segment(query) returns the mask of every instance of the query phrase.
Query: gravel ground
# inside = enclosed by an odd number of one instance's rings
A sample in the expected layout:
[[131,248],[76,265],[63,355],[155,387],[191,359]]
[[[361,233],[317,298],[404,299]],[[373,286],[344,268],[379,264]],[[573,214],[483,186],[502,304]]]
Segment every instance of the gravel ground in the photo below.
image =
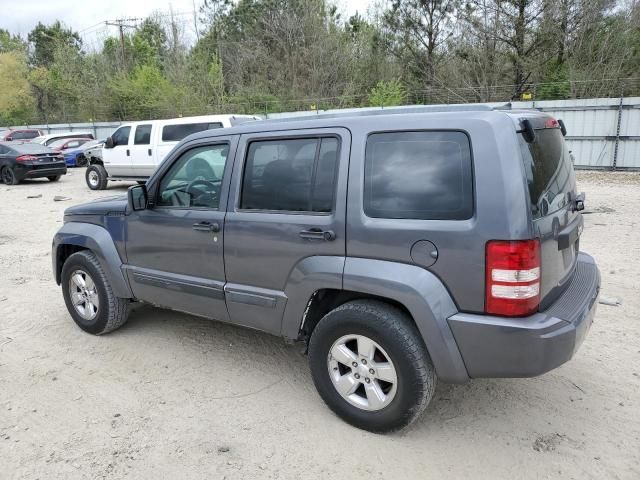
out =
[[[407,430],[393,435],[374,435],[352,428],[333,415],[316,394],[300,347],[285,345],[280,339],[249,330],[148,307],[137,308],[124,328],[102,338],[85,334],[71,321],[51,274],[50,243],[67,206],[103,196],[124,193],[128,185],[112,184],[107,192],[91,192],[84,183],[83,170],[73,170],[57,184],[35,181],[11,187],[0,185],[0,478],[203,478],[230,479],[407,478],[640,479],[640,297],[640,238],[639,232],[640,176],[631,174],[580,173],[579,186],[587,195],[586,227],[580,246],[597,258],[603,277],[602,296],[618,306],[600,305],[592,330],[574,359],[557,370],[535,379],[476,380],[462,386],[439,385],[434,399],[423,416]],[[56,195],[71,199],[54,203]]]

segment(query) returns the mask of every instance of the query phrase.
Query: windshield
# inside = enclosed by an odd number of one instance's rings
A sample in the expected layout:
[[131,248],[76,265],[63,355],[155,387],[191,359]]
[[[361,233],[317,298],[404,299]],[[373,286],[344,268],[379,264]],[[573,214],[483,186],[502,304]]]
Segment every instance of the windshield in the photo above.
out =
[[575,189],[575,177],[570,155],[561,132],[558,128],[536,130],[536,136],[534,141],[529,143],[520,135],[520,144],[531,203],[531,211],[534,219],[546,216],[565,207],[569,201],[567,193]]

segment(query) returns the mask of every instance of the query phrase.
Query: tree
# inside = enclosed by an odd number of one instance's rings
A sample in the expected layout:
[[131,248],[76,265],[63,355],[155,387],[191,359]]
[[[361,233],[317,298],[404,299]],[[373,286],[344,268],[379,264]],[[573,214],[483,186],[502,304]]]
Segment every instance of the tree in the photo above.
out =
[[0,53],[4,53],[18,50],[24,52],[26,51],[26,44],[23,39],[19,36],[10,34],[7,30],[0,29]]
[[403,105],[407,98],[407,93],[403,85],[398,79],[388,81],[380,81],[371,91],[369,95],[369,102],[370,106],[394,106]]
[[419,85],[432,86],[436,80],[436,75],[439,51],[453,33],[452,26],[460,5],[460,0],[394,0],[390,10],[386,12],[384,19],[386,30],[386,37],[388,48],[401,62],[406,64]]
[[80,51],[82,45],[82,41],[78,33],[70,29],[64,28],[60,21],[56,21],[50,26],[46,26],[39,22],[37,26],[28,34],[28,40],[32,47],[31,63],[36,66],[42,66],[46,67],[50,66],[54,59],[54,53],[56,48],[66,46],[78,52]]
[[5,125],[12,125],[29,123],[33,120],[34,106],[29,83],[27,79],[28,70],[24,53],[17,51],[0,53],[0,85],[3,85],[0,89],[0,124]]

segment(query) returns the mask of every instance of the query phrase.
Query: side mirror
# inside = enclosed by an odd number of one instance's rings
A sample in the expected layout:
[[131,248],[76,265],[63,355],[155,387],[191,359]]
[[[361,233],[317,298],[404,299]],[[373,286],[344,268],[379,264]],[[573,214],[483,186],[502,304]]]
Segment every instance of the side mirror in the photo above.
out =
[[143,210],[147,208],[148,200],[148,195],[146,185],[134,185],[128,189],[128,206],[131,211],[136,211]]
[[104,148],[107,148],[110,149],[115,147],[113,139],[110,135],[109,137],[107,137],[104,144]]

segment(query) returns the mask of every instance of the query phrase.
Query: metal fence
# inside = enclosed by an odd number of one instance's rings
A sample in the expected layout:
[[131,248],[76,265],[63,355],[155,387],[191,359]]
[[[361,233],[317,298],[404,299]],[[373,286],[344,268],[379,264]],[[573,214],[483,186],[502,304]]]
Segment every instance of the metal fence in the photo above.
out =
[[[510,102],[513,109],[526,108],[534,108],[545,112],[565,122],[568,131],[566,141],[575,158],[576,168],[599,169],[640,169],[640,97],[624,97],[620,98],[599,98],[564,100],[524,101]],[[74,123],[64,124],[29,125],[24,127],[37,128],[47,133],[82,131],[91,131],[96,138],[105,138],[124,122],[114,121],[109,122]],[[277,118],[313,115],[324,113],[367,110],[359,108],[338,110],[312,110],[278,113],[270,113],[262,116],[268,118]],[[505,103],[488,103],[494,106],[501,106]],[[379,109],[382,107],[370,107],[366,109]]]

